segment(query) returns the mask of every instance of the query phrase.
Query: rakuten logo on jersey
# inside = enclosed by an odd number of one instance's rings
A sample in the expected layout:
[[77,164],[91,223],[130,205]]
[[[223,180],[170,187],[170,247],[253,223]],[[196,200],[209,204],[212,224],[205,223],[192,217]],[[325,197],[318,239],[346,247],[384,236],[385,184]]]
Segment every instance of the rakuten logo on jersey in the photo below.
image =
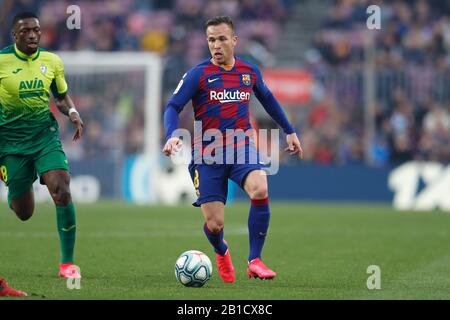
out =
[[221,103],[234,102],[249,101],[250,99],[250,92],[245,92],[238,89],[237,90],[229,91],[225,89],[224,89],[220,91],[212,90],[210,92],[210,100],[213,101],[218,101]]

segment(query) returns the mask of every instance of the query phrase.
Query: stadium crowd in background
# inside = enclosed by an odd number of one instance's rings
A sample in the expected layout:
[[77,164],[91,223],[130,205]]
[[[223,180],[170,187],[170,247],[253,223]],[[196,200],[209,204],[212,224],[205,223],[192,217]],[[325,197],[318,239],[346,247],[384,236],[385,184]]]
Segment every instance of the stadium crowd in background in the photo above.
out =
[[[92,1],[76,1],[82,12],[82,28],[78,30],[68,30],[66,26],[66,8],[73,3],[69,1],[53,1],[5,0],[3,4],[4,10],[0,10],[0,48],[10,44],[11,37],[8,31],[11,17],[17,11],[34,11],[39,15],[43,28],[42,47],[54,51],[78,50],[111,51],[153,51],[161,54],[166,60],[163,83],[163,105],[176,86],[183,73],[195,63],[209,54],[204,45],[205,37],[203,27],[206,17],[222,14],[227,14],[238,18],[241,22],[238,27],[241,46],[237,50],[238,54],[261,65],[270,64],[272,60],[258,58],[258,52],[263,52],[265,57],[275,49],[282,22],[286,20],[292,0],[265,0],[261,1],[249,0],[214,1],[196,0],[138,1],[132,0]],[[143,97],[130,96],[120,90],[107,89],[111,92],[111,98],[104,102],[87,92],[83,95],[78,94],[75,98],[89,125],[86,131],[86,139],[78,145],[67,145],[66,151],[70,159],[80,159],[90,156],[116,157],[124,152],[128,154],[142,151],[144,135],[143,126]],[[103,90],[101,81],[91,81],[91,92],[95,92],[96,87]],[[63,141],[70,142],[70,135],[63,130],[66,126],[62,125],[61,133]],[[67,75],[70,82],[72,76]]]
[[[329,0],[329,10],[309,49],[299,55],[299,60],[305,57],[304,68],[312,73],[316,82],[312,101],[307,105],[287,108],[290,118],[300,132],[305,152],[305,160],[321,164],[364,163],[364,88],[362,84],[364,65],[364,40],[367,34],[367,5],[376,4],[382,8],[382,30],[371,30],[376,48],[375,77],[377,86],[375,111],[376,135],[372,144],[370,163],[374,165],[398,164],[408,160],[431,160],[446,163],[450,161],[450,16],[450,2],[445,0],[386,1],[348,0]],[[5,0],[0,15],[0,48],[10,44],[11,37],[8,31],[11,17],[18,11],[35,11],[41,18],[43,29],[42,46],[50,50],[149,51],[160,53],[165,59],[162,108],[184,72],[208,54],[204,45],[203,24],[207,17],[218,15],[229,15],[235,18],[239,43],[236,54],[263,67],[277,66],[276,50],[284,24],[289,19],[294,5],[304,0],[230,0],[224,1],[188,0],[154,0],[145,2],[132,0],[94,1],[76,1],[82,9],[82,30],[68,30],[65,25],[67,16],[61,15],[72,2],[68,1]],[[92,94],[80,95],[80,88],[74,98],[87,123],[85,140],[80,145],[64,145],[70,159],[80,159],[93,156],[117,157],[142,151],[144,139],[143,124],[143,98],[130,87],[124,91],[110,89],[111,97],[106,101],[100,101]],[[68,142],[70,137],[61,124],[62,140]],[[181,115],[181,124],[192,123],[192,118]],[[92,86],[102,86],[101,81],[93,81]],[[289,161],[288,156],[281,161]]]
[[[311,147],[316,148],[316,160],[327,163],[360,160],[363,154],[362,145],[363,124],[362,103],[363,88],[359,87],[354,77],[364,77],[353,70],[362,70],[364,66],[364,41],[372,34],[376,51],[375,60],[376,103],[375,108],[376,135],[372,147],[372,163],[378,165],[402,163],[409,160],[427,160],[448,163],[450,159],[450,72],[450,2],[445,0],[429,1],[420,0],[412,1],[368,1],[334,0],[320,31],[314,36],[313,49],[309,51],[309,70],[326,85],[328,96],[313,107],[309,117],[308,128],[302,129],[309,137],[309,143],[305,144],[306,155],[311,151]],[[367,16],[366,9],[370,4],[377,4],[381,9],[381,30],[368,32],[366,25]],[[330,80],[329,74],[338,75]]]

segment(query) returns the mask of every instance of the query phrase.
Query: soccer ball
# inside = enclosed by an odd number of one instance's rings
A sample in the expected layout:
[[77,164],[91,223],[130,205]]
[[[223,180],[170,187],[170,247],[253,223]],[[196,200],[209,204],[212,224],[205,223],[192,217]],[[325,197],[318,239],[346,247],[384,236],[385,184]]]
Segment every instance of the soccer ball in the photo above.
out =
[[190,287],[201,287],[211,278],[212,272],[212,265],[210,260],[207,255],[200,251],[194,250],[189,250],[181,254],[176,261],[175,266],[175,275],[178,281],[185,286]]

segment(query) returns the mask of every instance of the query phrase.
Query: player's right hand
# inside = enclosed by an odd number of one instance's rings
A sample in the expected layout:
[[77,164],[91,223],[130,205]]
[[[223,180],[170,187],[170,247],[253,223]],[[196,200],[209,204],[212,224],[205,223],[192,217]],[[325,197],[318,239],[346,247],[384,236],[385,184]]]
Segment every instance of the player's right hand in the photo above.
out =
[[169,139],[168,139],[162,151],[166,156],[170,156],[171,155],[178,151],[181,148],[182,144],[182,140],[177,137],[173,137]]
[[69,115],[70,120],[74,125],[76,130],[74,135],[73,137],[73,141],[76,141],[81,138],[83,130],[84,124],[81,118],[78,113],[73,113]]

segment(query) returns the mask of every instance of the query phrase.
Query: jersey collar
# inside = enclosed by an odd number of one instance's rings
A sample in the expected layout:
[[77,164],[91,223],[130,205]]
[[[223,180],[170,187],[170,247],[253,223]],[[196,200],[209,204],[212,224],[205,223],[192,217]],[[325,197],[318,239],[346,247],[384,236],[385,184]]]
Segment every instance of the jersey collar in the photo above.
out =
[[238,58],[234,57],[235,59],[234,63],[232,65],[220,66],[213,63],[213,59],[212,58],[209,60],[211,64],[212,64],[219,68],[220,69],[227,71],[230,71],[234,69],[236,65],[237,59]]
[[19,50],[16,45],[15,43],[14,45],[14,52],[17,58],[24,61],[33,60],[33,61],[37,59],[39,56],[40,52],[40,48],[34,53],[31,55],[27,55]]

